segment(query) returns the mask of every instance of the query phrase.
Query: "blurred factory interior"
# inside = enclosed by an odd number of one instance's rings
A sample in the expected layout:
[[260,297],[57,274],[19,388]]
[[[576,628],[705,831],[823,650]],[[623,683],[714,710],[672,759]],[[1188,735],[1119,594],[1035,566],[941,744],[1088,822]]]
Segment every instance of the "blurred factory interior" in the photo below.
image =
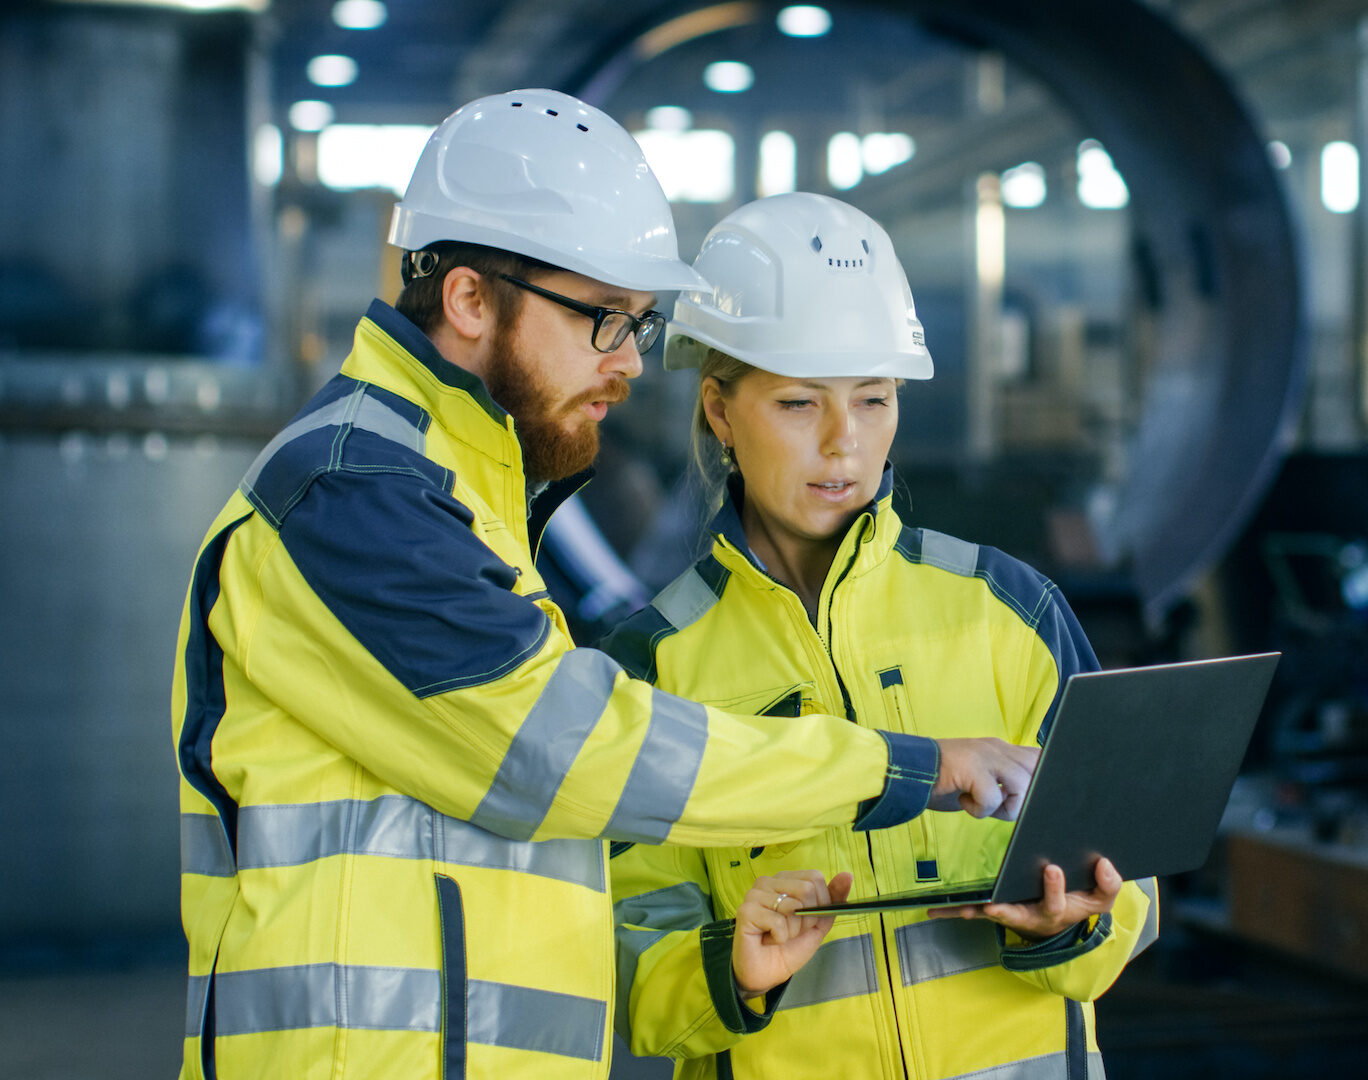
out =
[[[204,529],[265,440],[340,364],[369,299],[397,292],[397,254],[383,243],[391,208],[431,127],[464,100],[521,86],[553,86],[601,106],[637,134],[672,200],[686,258],[720,215],[758,195],[797,188],[837,194],[883,221],[903,258],[937,367],[933,382],[906,386],[895,458],[909,521],[1006,549],[1050,573],[1071,600],[1106,667],[1277,648],[1285,656],[1207,867],[1164,883],[1163,935],[1097,1006],[1109,1076],[1296,1077],[1361,1071],[1368,1035],[1368,203],[1360,197],[1360,157],[1368,147],[1368,4],[1361,0],[836,0],[799,8],[761,2],[308,0],[53,2],[7,5],[0,17],[0,821],[0,1078],[172,1076],[184,1019],[175,772],[167,710],[176,625],[190,563]],[[691,378],[662,372],[654,353],[627,406],[607,420],[599,476],[555,526],[542,556],[563,604],[588,642],[682,569],[699,512],[685,466]],[[669,1069],[621,1056],[614,1077],[660,1077]]]

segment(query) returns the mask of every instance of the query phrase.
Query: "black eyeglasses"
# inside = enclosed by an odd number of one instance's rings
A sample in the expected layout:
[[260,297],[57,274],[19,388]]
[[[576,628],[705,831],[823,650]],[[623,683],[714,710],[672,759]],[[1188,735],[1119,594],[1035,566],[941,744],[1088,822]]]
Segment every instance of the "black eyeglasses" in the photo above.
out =
[[667,318],[661,313],[651,309],[639,318],[626,311],[590,305],[540,287],[508,274],[498,274],[501,278],[517,286],[594,320],[592,343],[595,349],[603,353],[611,353],[620,348],[630,334],[634,336],[638,353],[644,354],[650,350],[665,324]]

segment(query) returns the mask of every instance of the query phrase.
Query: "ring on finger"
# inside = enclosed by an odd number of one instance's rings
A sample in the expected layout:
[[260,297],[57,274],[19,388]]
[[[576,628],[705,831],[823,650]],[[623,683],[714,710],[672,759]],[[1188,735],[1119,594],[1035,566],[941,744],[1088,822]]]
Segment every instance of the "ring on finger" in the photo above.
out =
[[772,904],[772,909],[778,912],[782,901],[788,898],[788,894],[784,893],[779,893]]

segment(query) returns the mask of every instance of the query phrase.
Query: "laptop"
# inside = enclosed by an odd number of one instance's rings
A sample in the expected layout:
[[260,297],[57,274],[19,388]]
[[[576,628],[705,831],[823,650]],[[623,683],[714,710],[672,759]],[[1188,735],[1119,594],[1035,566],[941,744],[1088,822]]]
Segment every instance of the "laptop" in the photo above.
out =
[[998,902],[1030,902],[1042,897],[1042,868],[1052,862],[1064,870],[1067,890],[1094,888],[1093,863],[1106,855],[1126,880],[1179,873],[1199,867],[1206,860],[1281,654],[1269,653],[1076,674],[1068,679],[997,876],[979,881],[930,884],[924,888],[804,909],[804,914],[846,914],[910,908]]

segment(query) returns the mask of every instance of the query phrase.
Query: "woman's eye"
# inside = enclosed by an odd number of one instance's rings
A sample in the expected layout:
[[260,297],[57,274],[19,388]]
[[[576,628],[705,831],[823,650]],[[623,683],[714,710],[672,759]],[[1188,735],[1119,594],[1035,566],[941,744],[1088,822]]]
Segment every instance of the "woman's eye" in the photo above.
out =
[[778,403],[782,408],[794,410],[801,409],[812,404],[811,399],[791,399],[787,400],[780,400]]
[[887,397],[875,397],[866,399],[865,400],[865,404],[869,406],[888,406],[888,401]]

